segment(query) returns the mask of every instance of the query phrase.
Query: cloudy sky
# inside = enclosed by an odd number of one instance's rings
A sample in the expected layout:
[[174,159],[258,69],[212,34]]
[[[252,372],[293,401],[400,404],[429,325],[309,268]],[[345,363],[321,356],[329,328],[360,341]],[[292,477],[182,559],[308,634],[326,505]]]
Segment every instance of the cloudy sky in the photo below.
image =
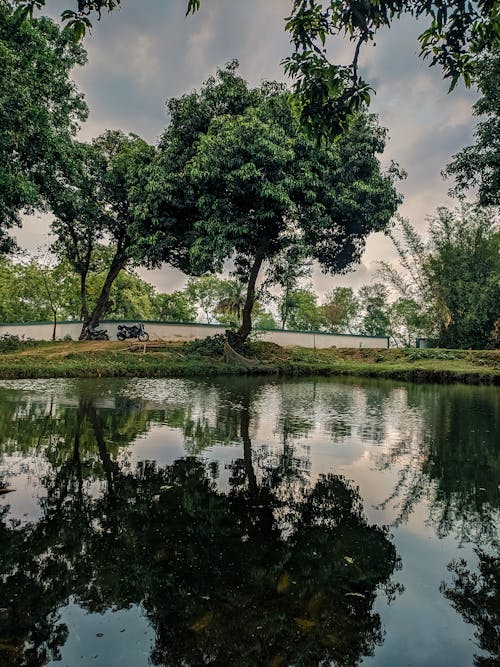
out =
[[[290,0],[202,0],[202,10],[194,16],[185,17],[186,0],[122,0],[122,7],[94,24],[93,32],[84,40],[88,55],[88,65],[75,71],[74,76],[85,96],[90,109],[89,120],[81,130],[81,138],[90,139],[109,127],[139,134],[151,143],[156,141],[166,124],[165,101],[197,87],[220,66],[235,57],[239,60],[241,73],[252,85],[271,79],[284,80],[280,61],[291,51],[283,20],[290,8]],[[452,154],[471,142],[474,125],[470,110],[476,95],[460,86],[450,95],[438,69],[427,67],[418,57],[417,35],[424,28],[411,19],[403,19],[378,37],[375,46],[366,46],[361,55],[361,71],[377,92],[371,106],[389,132],[389,141],[382,162],[395,160],[407,171],[408,177],[399,187],[405,198],[400,213],[408,217],[422,233],[427,227],[426,218],[440,205],[453,205],[446,195],[450,184],[443,181],[440,174]],[[361,265],[345,277],[337,278],[314,272],[313,284],[320,293],[341,284],[357,287],[374,279],[377,259],[396,260],[390,241],[381,234],[371,236]],[[30,249],[47,243],[47,220],[29,219],[16,235],[20,244]],[[162,290],[169,291],[183,287],[185,276],[166,268],[142,274]],[[331,49],[332,57],[341,58],[351,52],[348,45],[339,40]],[[46,0],[54,17],[61,9],[72,5],[68,0]]]

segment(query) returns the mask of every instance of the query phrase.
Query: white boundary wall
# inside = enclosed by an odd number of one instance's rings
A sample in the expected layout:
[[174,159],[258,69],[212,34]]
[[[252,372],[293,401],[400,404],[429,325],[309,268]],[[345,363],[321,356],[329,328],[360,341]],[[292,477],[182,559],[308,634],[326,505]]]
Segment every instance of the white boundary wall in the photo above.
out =
[[[343,334],[343,335],[276,330],[262,331],[253,332],[258,339],[273,342],[283,346],[299,346],[313,348],[343,347],[348,348],[388,348],[389,342],[388,337],[374,337]],[[144,322],[145,328],[150,335],[151,340],[180,341],[186,341],[205,338],[219,333],[224,334],[227,327],[220,325],[190,324],[154,322]],[[0,336],[8,333],[36,340],[52,340],[53,323],[0,323]],[[69,335],[73,340],[77,340],[81,330],[81,322],[65,322],[57,323],[56,338],[61,339]],[[115,340],[119,324],[133,324],[137,321],[103,321],[99,328],[106,329],[111,340]]]

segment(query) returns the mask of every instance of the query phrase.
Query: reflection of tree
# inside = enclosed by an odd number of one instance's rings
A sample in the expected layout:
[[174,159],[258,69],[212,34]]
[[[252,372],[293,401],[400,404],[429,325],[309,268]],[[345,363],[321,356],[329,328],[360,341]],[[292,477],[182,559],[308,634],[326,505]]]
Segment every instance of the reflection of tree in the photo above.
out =
[[[253,456],[251,438],[252,394],[239,396],[238,434],[243,443],[243,459],[233,465],[229,492],[219,492],[212,477],[210,465],[191,457],[164,467],[145,461],[134,469],[118,464],[109,447],[109,422],[91,399],[82,398],[75,409],[72,438],[67,434],[64,460],[42,479],[47,495],[41,500],[42,518],[36,523],[13,528],[0,520],[0,598],[8,603],[0,613],[0,663],[11,666],[43,665],[57,657],[68,633],[57,612],[71,597],[91,612],[141,603],[157,635],[151,660],[158,665],[234,664],[311,665],[331,661],[340,665],[355,665],[382,641],[381,619],[372,608],[379,587],[387,588],[398,558],[384,530],[367,524],[358,492],[338,475],[323,476],[312,486],[294,468],[294,458],[286,449],[275,458]],[[98,455],[89,462],[81,442]]]
[[440,536],[455,532],[461,540],[472,541],[479,544],[493,541],[497,533],[496,514],[499,508],[498,477],[500,466],[500,449],[497,435],[500,431],[500,412],[498,408],[498,391],[489,387],[430,387],[408,386],[408,409],[420,411],[420,420],[412,425],[413,430],[392,447],[386,455],[378,458],[379,467],[388,467],[398,462],[402,462],[398,483],[393,492],[383,505],[399,501],[399,522],[405,522],[416,504],[424,498],[430,503],[430,518]]
[[441,591],[450,601],[453,606],[463,617],[466,622],[477,626],[475,637],[480,648],[489,655],[483,656],[475,656],[474,664],[478,667],[494,667],[500,665],[500,558],[487,554],[479,549],[475,551],[479,558],[479,572],[474,572],[468,569],[466,560],[455,561],[449,565],[449,569],[454,575],[453,585],[441,584]]

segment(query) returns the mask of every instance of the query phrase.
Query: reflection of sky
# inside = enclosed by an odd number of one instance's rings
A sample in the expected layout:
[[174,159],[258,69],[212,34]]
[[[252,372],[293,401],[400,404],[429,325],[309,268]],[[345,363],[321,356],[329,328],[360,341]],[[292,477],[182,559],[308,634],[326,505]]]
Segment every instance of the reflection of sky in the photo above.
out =
[[[95,385],[95,404],[104,414],[126,397],[154,416],[148,430],[120,450],[120,459],[133,471],[139,461],[150,460],[166,466],[193,450],[179,425],[168,424],[169,416],[185,413],[191,424],[199,420],[216,440],[200,453],[206,461],[218,463],[217,483],[220,490],[229,490],[230,464],[244,455],[239,421],[231,422],[231,416],[238,415],[250,396],[250,434],[254,459],[277,460],[284,450],[284,439],[312,483],[324,473],[341,474],[359,488],[369,522],[392,525],[400,513],[403,498],[399,497],[381,507],[393,491],[404,468],[419,476],[420,492],[406,520],[390,529],[403,566],[394,576],[406,589],[388,608],[381,595],[376,604],[387,632],[384,644],[376,650],[374,657],[365,659],[367,664],[446,667],[472,664],[472,655],[478,652],[473,643],[473,627],[465,625],[438,589],[441,581],[451,579],[446,567],[452,559],[464,557],[472,566],[476,561],[471,544],[461,542],[453,533],[439,540],[429,514],[436,483],[421,476],[422,448],[427,439],[433,436],[430,409],[445,413],[451,393],[469,391],[471,405],[478,406],[484,398],[498,396],[498,388],[412,387],[404,384],[325,380],[257,382],[243,379],[236,381],[147,380],[101,381]],[[88,664],[72,660],[79,654],[88,660],[97,653],[102,665],[120,664],[106,661],[107,647],[123,620],[128,632],[137,632],[135,666],[148,664],[140,656],[147,648],[150,638],[143,620],[136,622],[137,610],[130,610],[122,616],[112,614],[83,616],[79,607],[71,604],[62,613],[72,629],[61,664]],[[0,478],[16,488],[16,492],[0,498],[0,505],[11,505],[10,517],[35,520],[40,516],[39,500],[44,494],[38,478],[49,470],[41,448],[27,460],[0,455]],[[62,381],[0,384],[0,391],[11,388],[10,401],[21,395],[40,406],[51,404],[78,405],[77,383]],[[103,491],[103,483],[95,483],[90,490],[97,495]],[[494,438],[496,434],[484,432],[483,438]],[[82,384],[85,396],[92,392]],[[88,640],[93,650],[83,649]],[[95,639],[97,632],[104,632],[104,637]]]
[[61,610],[60,623],[66,624],[70,630],[68,638],[61,650],[61,660],[48,663],[48,667],[119,667],[126,665],[140,667],[150,664],[149,656],[154,643],[154,634],[140,609],[135,605],[126,610],[108,611],[102,614],[85,612],[78,604],[72,602]]

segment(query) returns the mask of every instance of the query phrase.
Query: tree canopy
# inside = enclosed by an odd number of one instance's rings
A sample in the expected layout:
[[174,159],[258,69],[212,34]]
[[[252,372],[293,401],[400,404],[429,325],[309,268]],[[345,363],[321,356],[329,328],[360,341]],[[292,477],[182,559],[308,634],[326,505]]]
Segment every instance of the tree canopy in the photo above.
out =
[[358,115],[343,138],[329,146],[318,146],[302,134],[290,109],[287,91],[280,84],[268,83],[252,90],[236,73],[236,63],[231,63],[200,90],[170,103],[171,123],[160,143],[159,166],[165,165],[163,176],[155,179],[150,207],[156,211],[181,216],[184,221],[192,221],[193,233],[190,255],[190,269],[198,272],[218,270],[229,258],[233,263],[235,273],[247,283],[247,293],[239,335],[244,340],[251,330],[251,315],[259,271],[289,248],[301,246],[309,258],[316,259],[326,272],[342,272],[360,258],[368,233],[385,229],[400,200],[393,181],[401,172],[393,165],[386,174],[382,172],[377,156],[384,149],[385,133],[372,116]]
[[456,184],[451,193],[461,195],[473,188],[477,188],[479,203],[484,206],[500,206],[500,46],[494,53],[481,59],[477,65],[476,73],[477,85],[482,95],[473,108],[475,115],[482,119],[475,130],[476,144],[463,149],[453,156],[452,160],[445,170],[443,175],[455,178]]
[[[370,101],[371,86],[359,74],[359,59],[362,46],[374,42],[380,31],[391,26],[405,14],[426,21],[426,27],[420,35],[420,56],[441,67],[445,79],[450,79],[450,90],[454,88],[461,76],[469,87],[478,55],[492,50],[500,43],[500,9],[497,0],[481,0],[474,2],[443,0],[369,0],[290,0],[290,14],[286,19],[285,29],[289,33],[293,53],[283,61],[285,72],[295,80],[294,88],[297,111],[303,126],[317,138],[335,136],[344,130],[350,117]],[[111,11],[121,4],[121,0],[67,0],[70,7],[63,11],[62,17],[77,39],[81,38],[92,25],[90,15],[100,16],[103,10]],[[348,65],[332,63],[328,56],[328,48],[339,36],[353,44],[351,61]],[[18,0],[24,11],[29,12],[46,5],[46,0]],[[204,5],[201,0],[186,0],[187,13],[194,13]]]
[[[119,273],[128,265],[154,265],[163,260],[172,261],[181,250],[180,238],[174,244],[170,233],[157,234],[151,224],[151,216],[145,211],[143,202],[150,167],[155,155],[155,149],[136,135],[126,135],[122,132],[108,130],[89,145],[75,145],[74,161],[66,170],[50,193],[50,204],[55,217],[53,229],[57,236],[55,250],[68,259],[80,277],[81,312],[84,329],[96,326],[109,307],[109,299],[112,286]],[[106,274],[100,293],[90,311],[88,307],[86,280],[94,259],[94,250],[100,241],[108,242]]]
[[28,21],[20,13],[13,10],[13,3],[0,0],[0,252],[12,249],[13,243],[6,233],[8,229],[20,223],[20,213],[44,205],[46,189],[55,177],[71,138],[77,131],[79,122],[86,118],[87,108],[82,96],[69,76],[75,65],[84,65],[86,54],[82,47],[74,42],[70,35],[47,18]]

